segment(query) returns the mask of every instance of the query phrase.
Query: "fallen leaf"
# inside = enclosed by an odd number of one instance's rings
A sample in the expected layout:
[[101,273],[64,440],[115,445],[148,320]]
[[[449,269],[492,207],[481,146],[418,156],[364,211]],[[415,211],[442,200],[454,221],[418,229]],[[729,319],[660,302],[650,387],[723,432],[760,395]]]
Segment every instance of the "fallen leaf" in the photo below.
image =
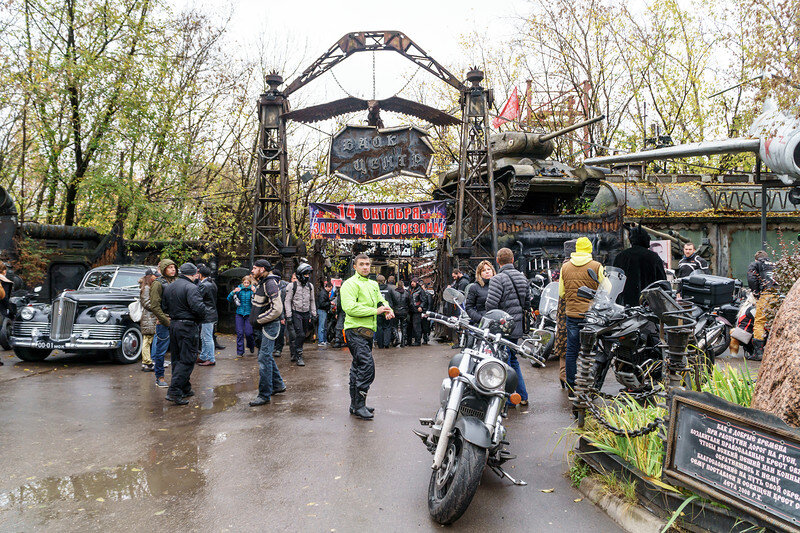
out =
[[580,502],[584,499],[582,498],[577,498],[572,501],[576,502]]
[[551,489],[542,489],[541,492],[544,493],[550,493],[554,492],[554,488],[549,488]]
[[158,431],[169,431],[165,428],[159,428]]
[[96,501],[100,502],[104,502],[105,500],[105,499],[101,497],[97,497],[99,498],[96,498]]
[[159,511],[153,514],[156,516],[160,516],[164,514],[165,514],[165,510],[160,510],[162,511]]
[[30,476],[32,477],[27,477],[26,480],[32,480],[36,479],[36,476]]
[[135,467],[130,469],[132,470],[130,471],[135,472],[139,472],[143,470],[141,468],[137,468]]
[[341,476],[335,476],[334,480],[335,479],[336,480],[341,479]]
[[306,505],[309,506],[317,506],[318,504],[314,502],[310,502]]

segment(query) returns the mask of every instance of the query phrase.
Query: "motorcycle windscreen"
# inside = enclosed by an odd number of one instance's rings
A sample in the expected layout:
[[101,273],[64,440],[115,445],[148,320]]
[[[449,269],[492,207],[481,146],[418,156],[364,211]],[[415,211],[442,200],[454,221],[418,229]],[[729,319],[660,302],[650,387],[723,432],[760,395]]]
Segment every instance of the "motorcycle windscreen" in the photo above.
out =
[[617,297],[623,292],[626,281],[626,275],[622,269],[614,267],[604,267],[604,275],[609,281],[611,286],[608,290],[608,296],[611,301],[616,301]]
[[548,316],[550,312],[558,307],[559,293],[559,282],[550,282],[543,290],[540,297],[539,307],[539,311],[542,316]]

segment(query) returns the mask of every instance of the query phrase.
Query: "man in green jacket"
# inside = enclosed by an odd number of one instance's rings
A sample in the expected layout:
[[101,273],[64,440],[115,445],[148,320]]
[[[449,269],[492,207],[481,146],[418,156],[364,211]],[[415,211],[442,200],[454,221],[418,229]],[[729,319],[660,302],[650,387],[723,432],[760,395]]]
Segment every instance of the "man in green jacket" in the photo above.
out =
[[359,254],[354,259],[355,274],[343,283],[340,290],[342,310],[346,313],[344,325],[345,338],[352,357],[349,379],[351,401],[350,413],[361,419],[368,420],[372,419],[374,409],[366,406],[366,399],[369,388],[375,377],[374,364],[372,353],[373,339],[377,326],[377,316],[382,314],[388,320],[394,319],[394,313],[382,295],[376,281],[368,279],[371,263],[370,258],[365,254]]

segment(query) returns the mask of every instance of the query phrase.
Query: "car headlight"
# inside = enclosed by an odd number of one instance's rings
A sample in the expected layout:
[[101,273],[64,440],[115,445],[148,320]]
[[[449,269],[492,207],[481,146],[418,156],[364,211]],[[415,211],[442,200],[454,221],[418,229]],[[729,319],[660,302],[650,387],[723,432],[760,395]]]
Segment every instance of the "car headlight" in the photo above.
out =
[[110,311],[104,308],[99,310],[98,310],[95,316],[96,321],[99,323],[104,323],[108,321],[110,317]]
[[35,313],[34,314],[34,309],[32,307],[26,306],[21,309],[20,314],[21,318],[24,320],[31,320],[33,317]]
[[477,370],[476,375],[477,382],[480,386],[486,389],[497,389],[504,385],[507,375],[506,368],[502,363],[495,361],[484,362]]

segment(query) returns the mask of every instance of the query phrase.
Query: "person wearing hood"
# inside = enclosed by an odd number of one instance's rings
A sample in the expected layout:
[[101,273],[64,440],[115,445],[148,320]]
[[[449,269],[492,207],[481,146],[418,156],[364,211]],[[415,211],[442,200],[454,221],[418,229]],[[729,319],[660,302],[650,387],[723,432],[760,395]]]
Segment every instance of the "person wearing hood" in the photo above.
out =
[[650,243],[650,238],[648,233],[640,227],[635,227],[630,230],[629,239],[631,246],[617,255],[613,265],[624,271],[626,278],[625,286],[622,295],[624,306],[638,306],[641,291],[649,285],[657,281],[666,280],[666,273],[660,256],[649,249]]
[[313,269],[308,263],[301,263],[297,268],[295,273],[297,280],[289,284],[286,288],[286,293],[284,303],[284,310],[286,319],[291,325],[294,331],[295,350],[292,360],[299,366],[305,366],[303,358],[303,345],[306,338],[312,329],[312,317],[317,315],[315,292],[313,284],[309,279]]
[[190,378],[199,354],[200,336],[200,324],[208,323],[208,310],[203,301],[203,296],[197,284],[199,275],[197,266],[192,263],[185,263],[180,267],[178,277],[163,289],[162,305],[170,318],[170,342],[172,365],[171,382],[165,399],[177,405],[185,405],[189,403],[187,398],[194,395],[190,382]]
[[[581,322],[592,301],[578,296],[578,290],[583,286],[596,290],[605,279],[602,265],[592,258],[592,245],[588,238],[582,237],[576,241],[576,251],[571,254],[570,259],[562,264],[559,281],[559,297],[565,301],[566,309],[567,342],[566,349],[566,378],[570,399],[574,399],[575,380],[577,368],[577,360],[580,343]],[[588,274],[590,270],[594,272],[594,276]]]
[[161,275],[152,284],[150,290],[150,307],[146,309],[153,313],[158,320],[151,348],[151,356],[154,366],[156,386],[164,388],[169,386],[164,377],[164,358],[170,347],[170,318],[163,308],[162,301],[164,288],[174,281],[177,275],[177,268],[175,262],[166,258],[160,261],[158,265],[158,271]]

